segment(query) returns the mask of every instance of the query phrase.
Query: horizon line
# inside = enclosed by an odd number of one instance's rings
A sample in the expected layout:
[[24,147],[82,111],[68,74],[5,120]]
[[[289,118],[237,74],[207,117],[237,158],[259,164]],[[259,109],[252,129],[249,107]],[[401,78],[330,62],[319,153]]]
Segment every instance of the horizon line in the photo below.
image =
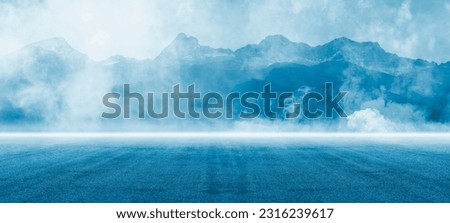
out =
[[206,132],[199,131],[195,132],[0,132],[0,138],[83,138],[104,138],[108,137],[129,138],[375,138],[373,137],[382,138],[445,138],[450,139],[450,132],[250,132],[228,131]]

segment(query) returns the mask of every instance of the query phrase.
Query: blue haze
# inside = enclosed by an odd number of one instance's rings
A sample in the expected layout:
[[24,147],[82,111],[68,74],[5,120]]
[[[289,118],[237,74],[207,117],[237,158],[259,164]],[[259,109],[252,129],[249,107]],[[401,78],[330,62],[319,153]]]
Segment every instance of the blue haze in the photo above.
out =
[[[144,93],[170,91],[173,85],[180,83],[183,89],[194,82],[199,92],[218,92],[224,94],[234,91],[243,92],[253,91],[260,92],[265,84],[271,83],[275,92],[294,92],[294,100],[300,101],[302,95],[311,91],[323,92],[324,82],[333,82],[336,90],[349,92],[341,103],[349,118],[335,118],[282,120],[283,109],[277,111],[279,119],[269,121],[267,125],[275,124],[303,127],[319,126],[338,131],[448,131],[450,117],[450,63],[437,63],[419,59],[403,58],[385,51],[375,42],[356,42],[344,37],[316,46],[293,42],[280,35],[268,36],[257,44],[250,44],[236,50],[217,49],[201,45],[196,38],[181,33],[153,60],[144,60],[115,56],[103,61],[94,61],[84,54],[72,48],[64,39],[54,38],[31,44],[18,51],[0,59],[0,86],[4,94],[0,95],[0,120],[2,129],[7,131],[62,130],[68,131],[148,129],[152,126],[159,130],[165,126],[183,125],[183,129],[192,130],[190,121],[174,119],[137,121],[137,111],[133,111],[133,120],[114,119],[106,120],[101,118],[101,113],[109,110],[101,104],[102,96],[109,92],[123,92],[123,83],[130,83],[132,91]],[[237,122],[252,123],[258,122],[266,123],[267,117],[260,120],[244,120],[224,121],[196,120],[197,126],[203,125],[213,129],[227,128]]]

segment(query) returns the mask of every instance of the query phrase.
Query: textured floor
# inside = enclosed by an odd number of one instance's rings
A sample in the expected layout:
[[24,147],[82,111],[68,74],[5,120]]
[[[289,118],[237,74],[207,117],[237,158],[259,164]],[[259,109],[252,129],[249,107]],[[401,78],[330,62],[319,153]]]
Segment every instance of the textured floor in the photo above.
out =
[[201,142],[175,143],[128,139],[112,141],[104,139],[86,142],[51,140],[30,140],[19,142],[12,140],[3,140],[0,144],[0,202],[450,202],[450,144],[390,143],[344,142],[336,143],[308,142],[277,143]]

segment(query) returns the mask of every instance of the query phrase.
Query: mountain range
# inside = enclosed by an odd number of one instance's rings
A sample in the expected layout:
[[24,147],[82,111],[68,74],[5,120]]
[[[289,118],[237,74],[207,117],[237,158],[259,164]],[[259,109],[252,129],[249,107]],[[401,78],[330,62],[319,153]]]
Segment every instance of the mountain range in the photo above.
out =
[[[325,82],[332,82],[337,90],[349,92],[342,103],[349,117],[344,125],[358,129],[370,122],[397,124],[387,130],[401,130],[401,126],[413,126],[415,130],[420,130],[424,126],[432,124],[448,126],[450,119],[450,62],[440,64],[420,59],[412,59],[400,57],[395,54],[387,52],[376,42],[358,42],[342,37],[317,46],[293,42],[281,35],[268,36],[257,44],[250,44],[236,50],[217,48],[201,45],[196,38],[181,33],[154,59],[139,60],[118,55],[102,61],[94,61],[84,54],[72,48],[64,39],[54,38],[30,44],[19,50],[0,59],[0,83],[3,93],[0,97],[0,122],[2,126],[44,126],[52,123],[93,123],[101,126],[107,122],[120,122],[120,120],[103,120],[100,116],[105,109],[101,102],[103,94],[116,91],[121,92],[124,83],[128,83],[136,91],[145,93],[151,91],[157,92],[170,91],[173,85],[180,83],[183,87],[193,83],[200,92],[218,92],[224,94],[233,91],[244,92],[255,91],[260,92],[265,84],[271,83],[274,91],[281,92],[295,92],[294,101],[308,91],[322,91]],[[342,120],[324,118],[316,121],[342,124]],[[295,123],[308,125],[312,120],[298,119]],[[280,114],[284,111],[276,111]]]

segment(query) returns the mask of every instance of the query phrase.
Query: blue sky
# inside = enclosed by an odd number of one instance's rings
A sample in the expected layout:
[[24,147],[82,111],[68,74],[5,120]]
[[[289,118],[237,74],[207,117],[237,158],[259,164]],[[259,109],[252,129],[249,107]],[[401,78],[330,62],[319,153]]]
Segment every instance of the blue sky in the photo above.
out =
[[351,1],[343,0],[253,1],[146,1],[142,0],[132,1],[59,1],[55,0],[41,1],[16,1],[0,0],[0,55],[4,55],[20,48],[27,43],[58,36],[66,39],[71,45],[95,59],[100,60],[118,54],[139,58],[154,58],[180,31],[197,37],[203,45],[235,49],[249,43],[256,43],[268,35],[281,33],[293,41],[303,42],[313,45],[321,44],[337,37],[345,36],[360,41],[377,41],[387,50],[406,57],[419,58],[441,62],[450,60],[450,22],[450,1],[389,0],[377,1],[355,0]]

